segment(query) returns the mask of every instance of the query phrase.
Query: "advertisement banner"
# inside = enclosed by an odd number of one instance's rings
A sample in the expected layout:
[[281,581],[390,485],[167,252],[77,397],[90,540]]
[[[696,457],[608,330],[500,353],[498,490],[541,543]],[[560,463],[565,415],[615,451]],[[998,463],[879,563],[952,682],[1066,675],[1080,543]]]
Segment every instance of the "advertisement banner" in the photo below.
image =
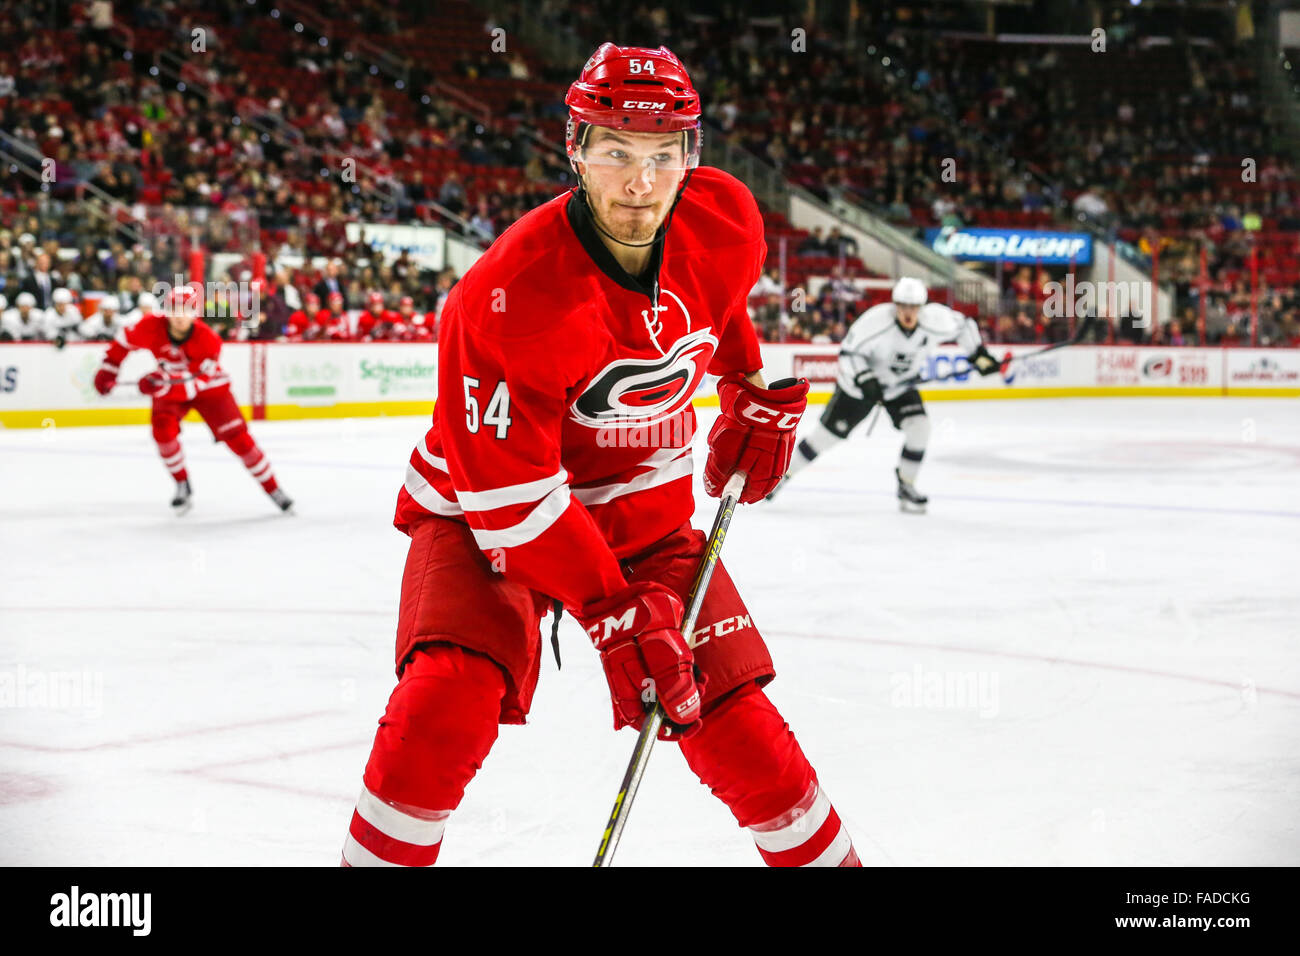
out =
[[1224,352],[1226,359],[1226,385],[1229,393],[1252,392],[1259,394],[1295,394],[1300,388],[1300,351],[1292,349],[1229,349]]
[[[989,349],[999,359],[1017,358],[996,375],[978,376],[957,346],[942,346],[926,360],[919,389],[928,400],[1088,396],[1190,395],[1300,397],[1300,349],[1175,348],[1076,345],[1037,355],[1042,345],[991,345]],[[247,413],[270,419],[430,414],[436,397],[438,365],[436,345],[400,343],[227,343],[219,361],[231,378],[234,397]],[[137,350],[127,357],[119,374],[119,386],[103,397],[92,386],[107,346],[102,343],[70,344],[61,349],[51,344],[0,344],[0,427],[34,427],[143,423],[148,421],[151,402],[133,384],[156,366],[151,355]],[[812,402],[824,402],[834,389],[839,345],[762,345],[763,375],[768,382],[791,376],[808,378]],[[707,375],[694,396],[699,405],[716,405],[715,378]],[[950,380],[932,380],[952,373]]]
[[434,271],[442,269],[446,262],[445,231],[439,227],[374,223],[348,223],[344,229],[349,243],[363,242],[390,261],[398,258],[404,249],[409,251],[411,260]]
[[999,261],[1030,264],[1086,266],[1092,264],[1093,242],[1090,234],[1041,230],[952,227],[925,229],[925,241],[935,252],[953,259],[973,261]]

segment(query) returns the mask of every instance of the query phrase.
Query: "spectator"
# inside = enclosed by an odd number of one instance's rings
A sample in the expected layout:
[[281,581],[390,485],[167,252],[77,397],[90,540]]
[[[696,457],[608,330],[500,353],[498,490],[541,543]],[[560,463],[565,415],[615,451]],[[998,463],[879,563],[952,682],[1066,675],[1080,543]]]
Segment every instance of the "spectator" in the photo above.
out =
[[856,240],[849,236],[843,235],[838,226],[832,226],[826,241],[826,245],[830,255],[836,256],[857,257],[858,247]]
[[330,260],[326,266],[326,273],[316,284],[313,290],[319,301],[328,301],[331,295],[337,294],[342,295],[344,289],[341,277],[342,267],[342,261],[336,258]]
[[1080,193],[1073,201],[1073,208],[1075,212],[1089,218],[1102,222],[1107,216],[1110,210],[1100,187],[1092,186]]
[[21,291],[28,292],[33,296],[36,308],[43,311],[54,306],[54,290],[62,285],[62,275],[51,270],[51,256],[43,251],[35,254],[32,272],[21,282]]
[[455,214],[460,215],[466,207],[466,196],[464,188],[457,173],[453,171],[448,173],[439,191],[438,198],[438,203]]
[[816,227],[797,247],[796,254],[804,257],[825,256],[830,254],[823,236],[821,227]]

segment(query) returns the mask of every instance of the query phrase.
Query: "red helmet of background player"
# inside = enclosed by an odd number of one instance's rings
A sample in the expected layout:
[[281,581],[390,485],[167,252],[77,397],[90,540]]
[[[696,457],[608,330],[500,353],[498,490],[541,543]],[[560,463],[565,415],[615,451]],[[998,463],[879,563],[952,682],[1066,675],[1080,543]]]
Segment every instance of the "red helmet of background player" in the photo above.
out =
[[172,288],[163,299],[161,305],[164,314],[173,315],[182,313],[197,317],[200,311],[201,303],[201,295],[199,290],[193,286],[185,285]]
[[379,305],[382,309],[383,301],[383,297],[381,293],[377,291],[372,291],[367,298],[367,305],[370,306]]
[[566,152],[572,165],[592,125],[638,132],[682,131],[686,139],[683,150],[688,170],[698,165],[701,145],[701,115],[700,98],[680,60],[666,48],[619,47],[611,42],[600,46],[584,65],[579,77],[570,87],[564,101],[570,110],[566,133]]

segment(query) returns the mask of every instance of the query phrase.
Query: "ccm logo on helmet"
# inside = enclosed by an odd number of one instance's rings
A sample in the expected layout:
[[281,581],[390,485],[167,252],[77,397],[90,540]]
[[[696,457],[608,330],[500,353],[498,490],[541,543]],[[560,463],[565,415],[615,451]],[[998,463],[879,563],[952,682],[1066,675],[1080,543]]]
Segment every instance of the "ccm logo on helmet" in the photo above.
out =
[[788,430],[794,428],[800,420],[800,413],[789,413],[779,414],[770,408],[757,404],[750,404],[739,410],[742,417],[761,424],[771,424],[780,430]]
[[621,108],[628,109],[663,109],[667,107],[667,102],[635,101],[624,101]]

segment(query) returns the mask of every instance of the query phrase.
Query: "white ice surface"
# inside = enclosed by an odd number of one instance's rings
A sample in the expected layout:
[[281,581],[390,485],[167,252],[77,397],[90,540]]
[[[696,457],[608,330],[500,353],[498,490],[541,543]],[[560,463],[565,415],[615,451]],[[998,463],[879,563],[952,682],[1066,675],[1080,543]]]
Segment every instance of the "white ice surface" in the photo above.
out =
[[[768,692],[792,725],[867,864],[1300,864],[1300,402],[1288,399],[1080,399],[930,404],[935,433],[918,485],[932,497],[928,516],[900,515],[892,492],[899,438],[886,421],[826,454],[774,502],[739,511],[723,555],[772,651],[780,674]],[[256,423],[254,429],[299,513],[280,516],[232,455],[195,423],[183,428],[196,505],[183,519],[169,514],[170,485],[145,427],[0,432],[0,675],[11,695],[0,711],[0,864],[336,865],[376,722],[394,682],[391,657],[405,538],[390,526],[395,494],[423,418]],[[588,865],[634,740],[612,731],[599,664],[574,622],[564,623],[562,672],[547,657],[529,726],[507,728],[449,824],[442,863]],[[671,744],[657,747],[617,858],[624,865],[759,864],[750,839],[689,772]],[[33,706],[32,694],[65,672],[76,672],[83,697],[58,708]],[[714,505],[697,487],[697,525],[708,528]],[[962,680],[983,693],[973,700],[957,695]]]

